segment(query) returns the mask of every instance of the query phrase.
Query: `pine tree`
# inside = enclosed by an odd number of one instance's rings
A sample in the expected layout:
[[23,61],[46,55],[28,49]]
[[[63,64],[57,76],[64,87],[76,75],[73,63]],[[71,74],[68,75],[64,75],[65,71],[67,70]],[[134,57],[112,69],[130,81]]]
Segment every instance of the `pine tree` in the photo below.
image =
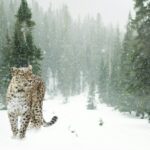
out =
[[131,81],[132,81],[134,76],[133,75],[134,73],[132,68],[133,68],[132,60],[132,56],[133,56],[135,51],[134,47],[135,37],[135,31],[133,27],[133,24],[131,14],[129,14],[127,28],[125,29],[127,29],[126,33],[124,37],[123,43],[123,47],[121,55],[121,76],[122,80],[121,80],[123,85],[127,87],[123,87],[127,89],[128,89],[128,86]]
[[7,22],[5,8],[4,1],[2,0],[0,2],[0,65],[2,61],[1,62],[2,58],[2,54],[1,56],[2,53],[1,53],[5,44],[6,44],[6,39],[5,38],[7,30]]
[[88,98],[87,110],[88,109],[92,109],[90,110],[96,109],[95,100],[95,92],[96,88],[95,90],[95,85],[94,81],[92,81],[89,87]]
[[136,100],[134,104],[137,114],[143,114],[144,112],[148,112],[150,107],[149,99],[150,95],[150,80],[149,76],[150,72],[150,41],[149,43],[150,35],[150,2],[147,0],[135,0],[135,18],[133,22],[135,31],[136,31],[134,47],[134,51],[131,56],[132,64],[131,63],[132,69],[132,79],[130,83],[129,84],[130,89],[130,93],[136,97]]
[[39,73],[40,71],[40,62],[42,58],[42,54],[40,49],[35,46],[33,41],[32,32],[33,27],[35,24],[33,20],[32,22],[32,15],[31,10],[30,10],[26,1],[27,0],[22,0],[16,16],[17,20],[16,20],[14,36],[13,43],[12,59],[10,60],[11,64],[11,66],[18,66],[16,67],[28,66],[30,63],[33,67],[33,71],[36,73]]
[[136,92],[139,96],[146,95],[150,94],[150,80],[149,76],[150,72],[150,41],[149,43],[150,35],[150,2],[147,0],[135,0],[135,4],[136,16],[134,21],[135,29],[137,33],[135,46],[135,50],[136,50],[133,56],[133,60],[134,64],[133,69],[135,72],[135,81],[132,85],[134,92]]
[[0,72],[0,94],[2,98],[2,103],[5,107],[6,102],[5,99],[6,94],[6,90],[8,86],[8,84],[10,80],[10,67],[11,65],[9,61],[10,60],[12,59],[12,41],[8,32],[7,31],[6,38],[6,43],[4,47],[3,45],[2,56],[2,62]]
[[[4,58],[4,52],[8,53],[6,51],[8,50],[6,50],[7,48],[5,47],[9,47],[9,43],[8,45],[9,41],[8,43],[9,39],[7,35],[6,37],[7,31],[7,24],[8,26],[7,18],[5,10],[5,4],[3,0],[1,1],[0,2],[0,86],[1,84],[0,89],[0,97],[3,99],[0,99],[0,101],[3,105],[5,103],[5,99],[2,97],[5,96],[5,91],[4,89],[6,88],[6,84],[4,83],[8,82],[7,79],[7,78],[9,75],[8,71],[7,73],[5,72],[6,68],[4,65],[3,66],[5,60],[7,60],[5,61],[9,60]],[[7,62],[5,62],[6,64],[7,67]]]
[[[72,80],[73,74],[73,67],[74,69],[73,62],[73,56],[71,36],[71,29],[72,19],[70,15],[70,13],[67,6],[65,5],[64,4],[62,8],[60,11],[59,22],[61,26],[58,29],[60,33],[59,34],[60,38],[58,42],[59,42],[60,46],[59,54],[57,53],[59,55],[58,68],[57,73],[58,71],[58,84],[59,88],[61,91],[63,95],[66,99],[72,94],[71,87]],[[55,58],[56,56],[56,52],[54,56]]]
[[119,85],[120,89],[120,95],[119,106],[121,111],[126,111],[131,112],[133,109],[135,112],[135,101],[133,97],[130,92],[130,84],[134,79],[134,75],[133,66],[132,57],[135,51],[134,48],[135,35],[135,31],[133,27],[133,22],[131,14],[129,13],[127,26],[126,27],[126,32],[124,36],[122,47],[121,56],[121,64],[120,66],[121,70],[120,77],[120,81],[121,81]]

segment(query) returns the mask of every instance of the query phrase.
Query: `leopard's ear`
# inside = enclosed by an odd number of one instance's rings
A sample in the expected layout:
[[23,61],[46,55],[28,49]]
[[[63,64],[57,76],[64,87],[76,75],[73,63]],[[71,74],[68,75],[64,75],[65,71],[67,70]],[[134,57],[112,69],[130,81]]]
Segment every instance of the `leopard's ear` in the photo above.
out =
[[28,67],[32,72],[32,65],[29,65]]
[[17,69],[16,67],[11,67],[11,74],[13,77],[16,73]]
[[32,65],[30,65],[28,66],[29,72],[31,75],[32,73]]

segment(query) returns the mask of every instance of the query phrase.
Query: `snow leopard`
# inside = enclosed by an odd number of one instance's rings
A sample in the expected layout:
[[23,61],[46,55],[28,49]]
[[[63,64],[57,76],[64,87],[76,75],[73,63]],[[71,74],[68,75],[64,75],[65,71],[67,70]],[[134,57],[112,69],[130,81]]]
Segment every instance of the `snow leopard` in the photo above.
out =
[[[17,136],[18,135],[21,139],[25,137],[26,131],[29,124],[29,122],[32,127],[39,128],[43,125],[44,126],[49,126],[53,124],[57,121],[58,117],[57,116],[53,116],[50,122],[46,122],[43,117],[43,101],[45,93],[45,85],[42,79],[38,76],[32,73],[32,66],[30,65],[27,67],[22,67],[18,68],[14,67],[11,68],[11,75],[12,77],[7,90],[6,98],[7,106],[8,116],[10,123],[13,136]],[[18,129],[18,117],[20,117],[20,129]]]

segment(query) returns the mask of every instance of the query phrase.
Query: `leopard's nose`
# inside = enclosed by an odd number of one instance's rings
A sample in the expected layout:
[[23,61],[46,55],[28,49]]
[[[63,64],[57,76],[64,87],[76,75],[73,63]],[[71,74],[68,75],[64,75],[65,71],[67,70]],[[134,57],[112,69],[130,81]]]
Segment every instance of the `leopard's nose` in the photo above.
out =
[[22,89],[18,89],[18,92],[26,92]]

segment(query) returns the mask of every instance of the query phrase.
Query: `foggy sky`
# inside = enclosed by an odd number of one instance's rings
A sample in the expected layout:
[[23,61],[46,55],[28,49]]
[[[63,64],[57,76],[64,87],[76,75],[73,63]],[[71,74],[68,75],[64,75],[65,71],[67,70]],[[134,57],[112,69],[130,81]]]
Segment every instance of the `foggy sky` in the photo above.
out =
[[128,15],[130,10],[132,10],[133,6],[133,0],[35,0],[39,2],[40,6],[42,6],[46,11],[51,1],[53,8],[57,8],[61,6],[63,4],[67,4],[71,13],[73,17],[78,17],[79,15],[82,17],[83,17],[88,14],[92,16],[96,16],[97,13],[100,13],[102,17],[104,22],[106,23],[119,24],[122,28],[125,27],[127,20]]

